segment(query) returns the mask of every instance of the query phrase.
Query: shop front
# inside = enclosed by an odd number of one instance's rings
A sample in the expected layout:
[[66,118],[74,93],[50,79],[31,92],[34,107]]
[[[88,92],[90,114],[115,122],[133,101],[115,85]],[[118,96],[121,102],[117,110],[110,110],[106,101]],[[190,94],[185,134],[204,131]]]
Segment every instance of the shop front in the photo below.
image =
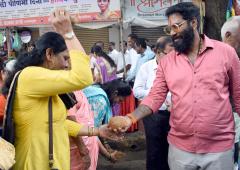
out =
[[[109,29],[103,27],[107,27],[113,24],[116,24],[121,17],[120,4],[120,0],[114,0],[109,1],[103,5],[98,1],[94,0],[84,1],[69,1],[29,0],[19,1],[15,0],[10,2],[3,0],[0,5],[1,9],[0,18],[0,26],[3,39],[3,47],[7,48],[8,52],[8,57],[12,56],[11,51],[18,51],[24,46],[26,46],[37,39],[44,32],[50,27],[49,22],[49,17],[51,12],[57,7],[65,8],[73,16],[78,18],[78,22],[74,28],[77,36],[81,41],[87,52],[90,52],[90,48],[95,42],[100,40],[106,43],[106,48],[109,41]],[[25,28],[30,33],[31,37],[30,42],[25,43],[21,41],[20,37]],[[17,44],[15,49],[15,45]],[[1,34],[0,39],[1,41]]]

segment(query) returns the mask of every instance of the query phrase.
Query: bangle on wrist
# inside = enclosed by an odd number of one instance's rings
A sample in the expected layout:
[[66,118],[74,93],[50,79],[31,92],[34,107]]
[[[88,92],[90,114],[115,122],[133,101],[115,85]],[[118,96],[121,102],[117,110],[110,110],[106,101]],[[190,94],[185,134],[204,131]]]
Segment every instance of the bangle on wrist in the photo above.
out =
[[94,134],[94,127],[91,127],[91,136],[95,135]]
[[88,136],[90,136],[90,127],[88,125]]
[[88,136],[93,136],[94,131],[94,127],[89,127],[88,125]]
[[131,119],[130,120],[132,121],[132,124],[136,124],[138,120],[137,119],[134,115],[130,113],[131,114],[127,114],[127,117]]
[[96,136],[100,136],[100,132],[99,128],[96,128],[97,130]]

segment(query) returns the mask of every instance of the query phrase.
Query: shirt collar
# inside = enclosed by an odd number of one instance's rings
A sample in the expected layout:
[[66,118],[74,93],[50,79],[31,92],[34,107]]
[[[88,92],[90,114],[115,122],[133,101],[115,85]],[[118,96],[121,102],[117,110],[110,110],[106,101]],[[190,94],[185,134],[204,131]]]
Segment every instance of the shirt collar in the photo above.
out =
[[209,48],[214,48],[214,44],[210,38],[209,38],[205,35],[201,35],[201,37],[203,40],[203,44],[201,52],[202,52]]

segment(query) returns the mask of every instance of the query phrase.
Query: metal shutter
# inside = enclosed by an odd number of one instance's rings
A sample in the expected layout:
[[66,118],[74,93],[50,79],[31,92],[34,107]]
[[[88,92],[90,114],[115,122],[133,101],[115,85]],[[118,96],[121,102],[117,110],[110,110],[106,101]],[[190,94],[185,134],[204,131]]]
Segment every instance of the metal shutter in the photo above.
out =
[[164,27],[148,28],[146,28],[138,26],[132,26],[132,33],[137,35],[140,38],[144,38],[148,39],[151,44],[154,45],[159,37],[164,36],[162,35],[166,35],[163,30]]
[[76,28],[75,26],[74,31],[77,37],[80,41],[88,55],[90,52],[91,48],[96,41],[103,41],[104,43],[104,47],[106,52],[107,51],[109,40],[109,29],[107,28],[103,28],[94,30],[83,28]]
[[39,31],[39,29],[31,29],[31,37],[32,35],[31,41],[36,42],[40,36]]

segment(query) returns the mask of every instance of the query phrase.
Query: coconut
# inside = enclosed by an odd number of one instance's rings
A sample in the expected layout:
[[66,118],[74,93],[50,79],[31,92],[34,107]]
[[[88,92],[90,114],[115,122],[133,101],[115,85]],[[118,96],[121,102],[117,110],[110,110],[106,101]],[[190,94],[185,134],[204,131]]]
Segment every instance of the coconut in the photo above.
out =
[[126,118],[123,116],[114,116],[116,117],[112,117],[109,122],[109,126],[111,129],[115,129],[124,128],[128,126]]

